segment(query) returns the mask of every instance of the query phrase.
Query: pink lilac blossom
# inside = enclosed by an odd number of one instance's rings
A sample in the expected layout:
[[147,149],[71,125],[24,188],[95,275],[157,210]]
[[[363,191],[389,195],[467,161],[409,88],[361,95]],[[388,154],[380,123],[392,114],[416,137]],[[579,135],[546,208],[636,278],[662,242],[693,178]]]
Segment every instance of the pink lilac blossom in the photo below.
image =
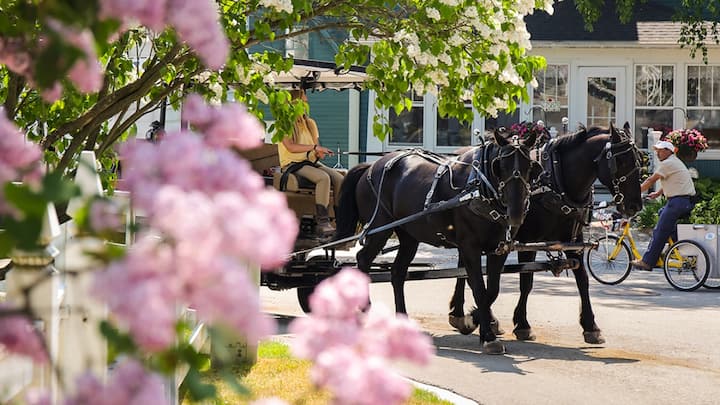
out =
[[368,277],[358,270],[346,268],[333,277],[320,283],[310,298],[311,317],[297,319],[290,324],[290,332],[296,335],[292,347],[294,355],[314,361],[311,377],[315,383],[330,390],[334,395],[336,403],[351,404],[394,404],[403,402],[410,394],[412,390],[409,383],[390,369],[388,360],[403,359],[420,364],[426,364],[435,351],[430,338],[419,331],[416,325],[404,317],[395,318],[389,310],[383,310],[375,304],[367,315],[360,311],[368,302]]
[[25,396],[25,405],[52,405],[50,394],[48,391],[36,388],[34,389],[30,389]]
[[[319,284],[311,296],[309,302],[314,314],[321,318],[340,319],[355,319],[360,311],[368,305],[368,287],[370,279],[366,274],[355,270],[343,271]],[[337,305],[340,301],[343,305]]]
[[[140,238],[136,244],[131,247],[123,260],[111,263],[104,271],[96,273],[93,285],[93,294],[107,303],[110,310],[128,330],[140,346],[151,351],[161,350],[173,344],[175,337],[176,307],[180,294],[180,285],[175,279],[173,272],[175,261],[174,253],[170,247],[161,243],[154,237],[146,236]],[[153,325],[152,329],[146,326]]]
[[0,347],[4,347],[9,352],[29,357],[36,363],[46,363],[48,360],[47,353],[38,333],[27,316],[21,315],[9,315],[1,313],[4,311],[10,311],[16,309],[8,303],[0,303]]
[[10,181],[23,179],[37,181],[42,175],[42,168],[40,164],[42,153],[38,145],[25,140],[23,135],[13,122],[7,119],[4,109],[0,108],[0,184]]
[[225,64],[229,54],[229,44],[219,20],[219,16],[216,2],[209,0],[168,0],[167,11],[167,22],[174,27],[180,38],[192,48],[209,69],[219,69]]
[[124,21],[136,21],[156,31],[161,31],[165,27],[167,0],[100,0],[100,18],[115,18]]
[[109,200],[103,199],[100,199],[93,201],[90,207],[90,216],[89,214],[91,228],[97,231],[118,230],[122,225],[121,216],[121,212],[118,206]]
[[233,146],[241,149],[251,149],[261,145],[265,136],[264,129],[256,117],[248,113],[242,105],[235,103],[231,103],[218,107],[213,107],[206,104],[200,95],[192,94],[185,99],[183,106],[183,115],[198,131],[204,134],[206,143],[214,147],[228,147]]
[[112,373],[106,385],[102,384],[94,375],[84,374],[77,379],[75,393],[64,401],[64,405],[84,405],[88,404],[103,405],[125,405],[166,404],[163,381],[160,376],[147,372],[137,360],[131,359],[126,359],[118,364]]
[[[261,313],[256,284],[250,279],[247,268],[239,263],[237,257],[229,257],[234,253],[221,250],[223,234],[217,231],[217,226],[212,213],[203,213],[203,207],[208,208],[212,201],[198,193],[183,194],[171,186],[158,194],[158,205],[167,210],[168,217],[158,216],[163,220],[173,218],[179,223],[178,218],[187,218],[195,225],[182,225],[185,232],[170,235],[171,244],[165,243],[156,236],[145,235],[131,248],[123,260],[113,263],[104,271],[96,275],[93,292],[98,297],[105,300],[120,324],[125,327],[142,348],[152,351],[161,350],[173,344],[175,335],[176,308],[181,305],[187,305],[197,310],[200,319],[216,324],[224,324],[249,339],[261,339],[274,331],[274,322]],[[192,217],[207,219],[193,222]],[[182,216],[173,215],[184,209]],[[171,226],[171,222],[163,222],[163,226]],[[146,328],[151,323],[154,328]]]
[[41,90],[41,96],[45,102],[49,103],[53,103],[58,100],[59,100],[62,94],[63,88],[59,82],[55,82],[52,86],[47,89]]
[[27,76],[31,71],[31,57],[21,39],[17,38],[0,37],[0,65],[5,65],[10,70],[20,75]]
[[205,145],[199,136],[188,132],[181,132],[176,134],[169,134],[162,143],[154,144],[138,141],[132,141],[120,146],[120,157],[123,162],[123,172],[124,188],[133,194],[134,203],[143,210],[151,210],[156,192],[164,185],[174,185],[185,191],[200,191],[210,195],[223,191],[237,192],[246,196],[250,196],[264,189],[265,185],[261,176],[253,171],[249,163],[230,151],[210,148]]
[[409,382],[391,370],[384,358],[377,356],[367,356],[350,347],[331,347],[319,355],[311,372],[311,377],[315,383],[328,389],[333,393],[335,403],[353,405],[395,404],[403,403],[412,394],[412,387]]
[[42,153],[38,145],[32,142],[25,140],[23,135],[13,122],[7,119],[5,113],[4,109],[0,107],[0,213],[5,214],[15,215],[17,212],[16,208],[11,206],[5,199],[3,195],[3,185],[8,182],[22,180],[31,184],[35,184],[39,183],[44,171],[40,161]]
[[68,72],[68,77],[77,87],[82,92],[87,93],[91,93],[99,91],[103,82],[103,73],[102,68],[97,58],[94,46],[94,39],[92,33],[87,28],[81,31],[64,25],[58,21],[49,18],[47,21],[48,26],[61,36],[66,43],[78,49],[83,54],[75,62]]

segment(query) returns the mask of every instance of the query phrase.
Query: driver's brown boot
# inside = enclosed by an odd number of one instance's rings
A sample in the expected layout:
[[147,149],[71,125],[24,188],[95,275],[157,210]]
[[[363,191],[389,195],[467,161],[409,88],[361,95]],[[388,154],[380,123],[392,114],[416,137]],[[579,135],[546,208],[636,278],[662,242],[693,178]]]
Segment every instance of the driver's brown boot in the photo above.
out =
[[335,229],[332,224],[328,213],[328,209],[320,204],[316,204],[316,234],[322,238],[326,238],[334,235]]

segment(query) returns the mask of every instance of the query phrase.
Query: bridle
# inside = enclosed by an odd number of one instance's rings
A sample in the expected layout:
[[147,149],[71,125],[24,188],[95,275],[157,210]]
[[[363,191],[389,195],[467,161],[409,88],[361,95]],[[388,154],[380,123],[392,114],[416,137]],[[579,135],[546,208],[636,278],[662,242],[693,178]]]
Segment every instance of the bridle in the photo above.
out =
[[[507,207],[507,200],[503,191],[510,182],[515,181],[520,181],[524,186],[529,197],[531,190],[531,183],[523,177],[520,171],[520,159],[525,158],[531,166],[532,160],[528,152],[523,149],[518,136],[513,136],[511,140],[511,149],[503,153],[499,153],[496,157],[492,159],[490,166],[491,172],[494,178],[498,179],[498,201],[505,207]],[[514,164],[513,172],[505,178],[501,178],[495,169],[495,165],[501,161],[510,158],[514,158]],[[525,213],[529,208],[529,199],[527,197]],[[499,147],[501,152],[503,147]]]
[[[633,140],[626,135],[624,131],[618,130],[624,139],[620,142],[614,143],[608,141],[603,149],[593,161],[598,162],[603,159],[607,162],[608,168],[611,175],[613,202],[619,206],[623,204],[625,197],[620,187],[622,183],[626,182],[633,173],[640,170],[641,162],[640,153]],[[632,153],[635,164],[633,169],[622,175],[618,174],[617,161],[618,157],[627,153]]]

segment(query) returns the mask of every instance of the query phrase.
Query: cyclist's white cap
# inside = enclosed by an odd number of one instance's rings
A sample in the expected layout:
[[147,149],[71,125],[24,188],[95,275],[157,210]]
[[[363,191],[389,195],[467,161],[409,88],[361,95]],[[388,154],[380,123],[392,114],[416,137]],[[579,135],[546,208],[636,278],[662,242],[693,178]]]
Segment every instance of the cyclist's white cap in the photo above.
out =
[[675,149],[675,147],[671,142],[667,141],[658,141],[653,147],[657,150],[662,149],[666,149],[674,153]]

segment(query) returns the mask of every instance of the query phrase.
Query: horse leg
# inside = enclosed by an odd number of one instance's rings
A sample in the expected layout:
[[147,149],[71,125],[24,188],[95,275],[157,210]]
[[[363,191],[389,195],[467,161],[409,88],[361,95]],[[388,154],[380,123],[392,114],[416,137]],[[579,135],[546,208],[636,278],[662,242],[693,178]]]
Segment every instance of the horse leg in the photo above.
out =
[[[471,334],[478,326],[473,322],[472,317],[464,313],[464,291],[466,283],[464,278],[457,278],[455,288],[449,304],[450,310],[448,317],[448,323],[462,334],[467,335]],[[457,263],[458,268],[465,267],[461,255],[459,255],[458,264]]]
[[[464,291],[466,283],[466,278],[457,278],[454,292],[450,301],[450,312],[448,316],[448,323],[462,334],[467,335],[471,334],[479,326],[474,322],[472,314],[465,315],[464,310]],[[496,335],[502,335],[506,332],[500,327],[498,319],[491,313],[491,328]],[[464,266],[461,256],[458,261],[458,269]]]
[[[364,246],[360,249],[356,255],[357,268],[367,274],[370,272],[371,266],[373,261],[379,254],[393,231],[387,231],[372,235],[366,238]],[[368,309],[370,305],[369,298],[368,298]]]
[[602,334],[600,328],[596,325],[589,294],[589,281],[588,274],[584,266],[581,255],[576,252],[566,252],[567,257],[579,260],[580,264],[579,268],[573,270],[577,286],[581,301],[580,322],[583,329],[583,335],[585,343],[594,344],[602,344],[606,342]]
[[394,295],[396,312],[399,313],[407,314],[404,292],[404,284],[407,276],[408,268],[415,256],[419,245],[418,241],[407,233],[399,229],[395,231],[397,233],[400,246],[395,259],[391,268],[391,283],[393,287],[393,291]]
[[[533,286],[534,273],[528,272],[526,273],[520,273],[519,277],[520,285],[520,295],[513,317],[514,328],[513,332],[518,340],[529,341],[534,341],[536,337],[527,319],[527,304],[528,298]],[[529,251],[527,252],[518,252],[518,259],[520,263],[529,262],[533,262],[536,256],[536,252]]]
[[[468,277],[468,283],[470,284],[477,307],[472,313],[473,320],[480,328],[479,333],[483,348],[483,352],[487,354],[503,354],[505,351],[504,345],[498,341],[491,328],[491,315],[490,306],[494,298],[489,300],[489,293],[485,287],[485,282],[482,275],[482,268],[481,255],[467,254],[464,249],[460,250],[466,264],[466,270]],[[489,284],[495,280],[489,276],[488,281]],[[490,274],[490,262],[488,265],[488,274]],[[469,252],[474,252],[476,249],[470,249]],[[494,269],[498,273],[502,269]]]
[[[496,332],[499,328],[499,323],[492,312],[492,305],[498,297],[500,288],[500,280],[503,267],[508,254],[499,255],[493,254],[487,254],[487,286],[484,312],[486,312],[482,318],[481,328],[485,326],[484,322],[488,322],[490,334],[497,336]],[[491,341],[486,341],[484,351],[493,354],[500,354],[505,352],[505,348],[503,344],[496,340]],[[483,318],[487,317],[487,321]]]

